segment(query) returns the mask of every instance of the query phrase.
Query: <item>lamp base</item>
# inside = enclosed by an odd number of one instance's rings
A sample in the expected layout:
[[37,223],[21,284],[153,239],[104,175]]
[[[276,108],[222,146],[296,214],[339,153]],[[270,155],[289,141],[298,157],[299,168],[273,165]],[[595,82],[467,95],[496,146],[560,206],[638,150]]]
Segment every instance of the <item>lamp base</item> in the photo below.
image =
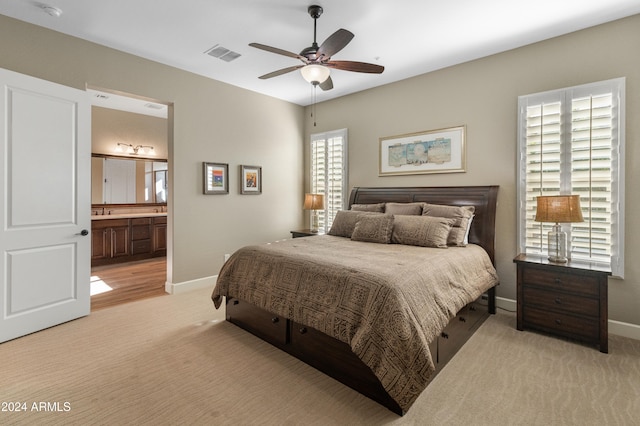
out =
[[562,230],[560,225],[556,223],[548,234],[548,245],[549,261],[556,263],[567,263],[568,260],[566,254],[567,253],[566,246],[567,237],[566,233]]

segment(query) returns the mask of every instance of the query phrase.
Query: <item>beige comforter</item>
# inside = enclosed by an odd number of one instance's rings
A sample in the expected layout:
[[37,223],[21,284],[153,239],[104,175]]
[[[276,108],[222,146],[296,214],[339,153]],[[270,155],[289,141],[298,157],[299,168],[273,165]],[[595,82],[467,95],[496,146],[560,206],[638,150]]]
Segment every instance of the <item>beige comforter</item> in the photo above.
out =
[[376,375],[392,398],[406,411],[425,388],[434,368],[428,345],[464,305],[476,299],[484,292],[498,283],[497,275],[486,252],[480,246],[454,247],[440,249],[391,244],[381,244],[358,242],[345,238],[326,235],[288,240],[274,243],[245,247],[234,253],[221,269],[212,298],[217,309],[221,306],[223,296],[230,296],[316,329],[349,344],[353,351]]

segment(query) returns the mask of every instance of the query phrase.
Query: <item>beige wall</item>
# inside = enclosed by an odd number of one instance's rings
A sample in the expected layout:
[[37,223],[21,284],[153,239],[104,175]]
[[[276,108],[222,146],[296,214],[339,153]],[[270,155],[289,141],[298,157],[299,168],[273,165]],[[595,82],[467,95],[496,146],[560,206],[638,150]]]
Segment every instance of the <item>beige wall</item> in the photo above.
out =
[[[0,15],[0,67],[80,89],[90,86],[108,89],[173,103],[173,124],[169,128],[170,188],[169,215],[169,241],[173,246],[173,254],[169,258],[169,282],[178,283],[216,275],[223,262],[225,253],[231,253],[243,245],[288,237],[291,228],[302,224],[303,168],[303,108],[289,103],[238,88],[22,22]],[[230,195],[202,195],[202,161],[229,163],[230,169]],[[263,195],[239,196],[238,169],[239,164],[263,166]]]
[[93,106],[92,111],[92,124],[91,128],[92,138],[92,153],[111,155],[128,155],[124,153],[115,152],[117,142],[135,145],[154,146],[154,157],[167,160],[168,156],[168,124],[166,119],[141,114]]
[[[626,257],[625,280],[609,279],[609,319],[640,325],[640,263],[634,258],[640,251],[640,216],[634,213],[640,209],[640,193],[634,184],[640,180],[640,154],[638,147],[640,130],[640,60],[637,43],[640,38],[640,15],[536,44],[323,103],[317,106],[317,127],[313,127],[308,108],[306,114],[306,141],[310,134],[334,129],[349,128],[349,186],[387,186],[500,185],[496,240],[497,266],[501,281],[497,296],[515,300],[516,273],[512,260],[517,253],[516,230],[516,147],[517,96],[619,77],[626,77]],[[379,137],[456,126],[467,126],[467,173],[378,177]],[[334,83],[339,84],[339,71],[335,71]]]

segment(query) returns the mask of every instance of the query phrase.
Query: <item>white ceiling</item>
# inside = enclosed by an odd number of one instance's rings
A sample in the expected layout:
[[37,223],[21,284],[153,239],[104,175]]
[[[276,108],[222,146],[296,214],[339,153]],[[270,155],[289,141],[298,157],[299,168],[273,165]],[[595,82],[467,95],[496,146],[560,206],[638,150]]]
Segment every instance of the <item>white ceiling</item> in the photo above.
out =
[[[343,50],[334,55],[333,59],[369,62],[386,66],[381,75],[331,70],[335,89],[325,92],[318,90],[317,100],[322,101],[425,73],[628,16],[640,13],[640,0],[395,0],[268,0],[100,0],[0,0],[0,13],[25,21],[250,90],[302,105],[311,104],[312,90],[297,71],[267,80],[260,80],[257,76],[300,63],[295,59],[249,47],[249,43],[256,42],[298,53],[313,42],[313,21],[306,12],[310,4],[320,4],[325,11],[318,21],[317,40],[319,44],[340,27],[349,30],[356,36]],[[228,63],[204,53],[217,44],[242,55],[237,60]],[[62,10],[60,17],[49,16],[42,8],[44,3]]]

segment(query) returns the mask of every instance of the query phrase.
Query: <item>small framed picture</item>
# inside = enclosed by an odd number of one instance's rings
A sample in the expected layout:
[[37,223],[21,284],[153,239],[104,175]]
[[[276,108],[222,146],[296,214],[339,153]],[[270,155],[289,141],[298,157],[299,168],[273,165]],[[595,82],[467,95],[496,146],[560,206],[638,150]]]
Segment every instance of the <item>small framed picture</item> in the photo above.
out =
[[229,190],[228,181],[229,180],[228,173],[228,164],[224,163],[217,163],[203,162],[203,186],[204,194],[228,194]]
[[262,190],[262,174],[261,170],[262,168],[258,166],[240,165],[241,189],[241,194],[261,194]]

